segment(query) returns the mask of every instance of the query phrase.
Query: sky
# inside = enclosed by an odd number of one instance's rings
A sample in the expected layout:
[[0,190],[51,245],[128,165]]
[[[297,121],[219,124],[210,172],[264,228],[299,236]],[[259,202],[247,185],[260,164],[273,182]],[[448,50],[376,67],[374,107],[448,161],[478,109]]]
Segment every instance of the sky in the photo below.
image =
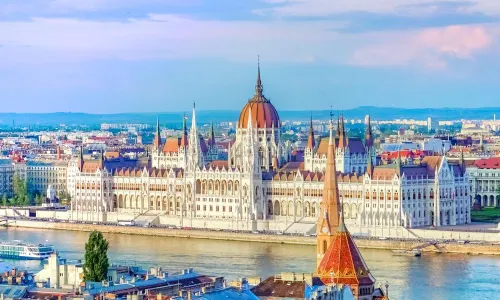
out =
[[494,0],[159,0],[0,0],[0,112],[79,112],[98,113],[187,111],[194,101],[199,110],[240,110],[253,95],[259,55],[265,96],[280,110],[350,109],[360,106],[374,106],[412,108],[435,107],[499,107],[500,93],[500,1]]

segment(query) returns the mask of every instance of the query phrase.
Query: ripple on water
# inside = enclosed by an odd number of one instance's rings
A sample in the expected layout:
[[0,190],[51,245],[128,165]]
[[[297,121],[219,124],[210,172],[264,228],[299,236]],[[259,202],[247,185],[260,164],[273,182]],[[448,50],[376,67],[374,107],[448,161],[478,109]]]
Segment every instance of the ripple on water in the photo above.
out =
[[[246,276],[256,276],[264,278],[282,272],[313,272],[316,264],[314,246],[272,244],[203,240],[112,234],[105,234],[110,244],[109,256],[111,261],[118,264],[134,264],[146,267],[161,266],[168,272],[177,272],[184,268],[191,267],[202,273],[225,276],[231,280]],[[419,258],[403,256],[393,256],[391,251],[360,249],[379,285],[389,281],[391,299],[425,299],[442,300],[479,299],[483,300],[500,298],[500,257],[426,254]],[[29,229],[0,230],[0,240],[12,240],[16,239],[39,243],[47,241],[55,246],[61,255],[69,260],[83,259],[84,245],[88,237],[88,233],[82,232],[52,231]],[[42,267],[39,261],[7,261],[11,264],[32,270],[38,270]]]

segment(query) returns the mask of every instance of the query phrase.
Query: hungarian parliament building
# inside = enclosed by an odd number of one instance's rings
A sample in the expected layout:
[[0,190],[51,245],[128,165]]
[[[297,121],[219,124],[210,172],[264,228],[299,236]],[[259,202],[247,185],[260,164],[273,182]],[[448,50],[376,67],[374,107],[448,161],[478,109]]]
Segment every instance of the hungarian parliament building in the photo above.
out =
[[[85,160],[81,154],[69,163],[67,176],[67,187],[71,197],[71,214],[73,219],[94,220],[148,219],[161,224],[210,228],[299,232],[314,232],[320,211],[329,138],[316,138],[311,124],[303,162],[291,161],[292,145],[282,140],[280,116],[272,103],[264,96],[259,67],[255,92],[242,109],[237,124],[235,140],[229,146],[227,159],[220,161],[213,128],[206,137],[198,132],[195,107],[193,107],[190,127],[184,122],[182,135],[161,140],[159,125],[147,163],[104,158]],[[339,115],[335,132],[335,158],[338,184],[345,222],[351,232],[369,232],[378,228],[408,228],[453,225],[470,223],[471,195],[463,159],[453,163],[448,161],[445,156],[427,156],[418,162],[402,162],[400,156],[389,164],[377,165],[376,154],[371,126],[368,120],[364,139],[347,137],[343,117]]]

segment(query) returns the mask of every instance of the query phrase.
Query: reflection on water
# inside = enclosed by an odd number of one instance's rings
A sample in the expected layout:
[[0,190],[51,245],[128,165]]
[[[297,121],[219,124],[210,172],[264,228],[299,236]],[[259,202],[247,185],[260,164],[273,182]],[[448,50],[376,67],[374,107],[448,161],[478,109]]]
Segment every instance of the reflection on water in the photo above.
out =
[[[154,266],[162,266],[169,272],[176,272],[183,268],[192,267],[201,272],[216,275],[223,275],[230,279],[235,279],[245,276],[259,276],[263,278],[283,271],[298,272],[313,272],[315,268],[315,247],[309,246],[219,241],[109,234],[105,234],[110,244],[109,256],[113,263],[124,264],[137,264],[145,267]],[[394,256],[388,251],[362,249],[362,254],[379,284],[390,283],[389,292],[392,299],[456,299],[500,299],[500,257],[456,255],[439,255],[425,254],[420,258],[401,256]],[[17,239],[36,243],[47,242],[53,244],[61,255],[69,260],[83,259],[84,245],[88,237],[88,232],[51,231],[28,229],[0,229],[0,240],[12,240]],[[17,261],[5,260],[10,264],[34,270],[42,268],[39,261]]]

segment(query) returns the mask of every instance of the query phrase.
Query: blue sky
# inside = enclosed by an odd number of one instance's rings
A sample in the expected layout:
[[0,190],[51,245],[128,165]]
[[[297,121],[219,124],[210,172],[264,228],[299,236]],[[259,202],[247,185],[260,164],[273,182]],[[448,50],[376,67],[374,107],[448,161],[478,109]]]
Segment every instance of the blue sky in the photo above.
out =
[[199,109],[222,109],[239,110],[252,95],[255,81],[257,55],[260,54],[264,92],[278,110],[336,109],[347,109],[365,105],[413,108],[420,107],[474,107],[499,106],[500,86],[500,0],[383,0],[37,0],[1,0],[0,8],[0,112],[55,112],[65,111],[99,113],[187,111],[195,100]]

